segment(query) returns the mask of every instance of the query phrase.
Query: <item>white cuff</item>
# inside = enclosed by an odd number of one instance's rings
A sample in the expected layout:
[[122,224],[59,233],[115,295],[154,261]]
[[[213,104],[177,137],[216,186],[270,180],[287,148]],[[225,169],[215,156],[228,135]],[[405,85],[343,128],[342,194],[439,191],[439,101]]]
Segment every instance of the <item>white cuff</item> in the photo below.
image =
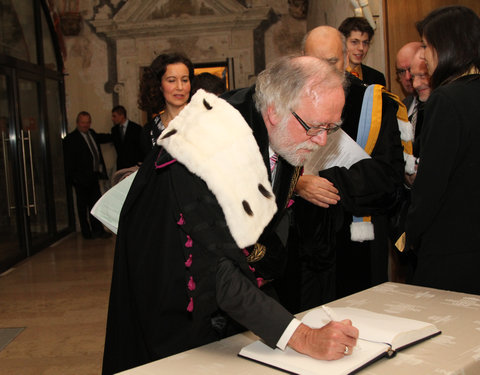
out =
[[293,318],[291,322],[289,324],[280,338],[276,345],[279,349],[284,350],[285,350],[286,346],[287,346],[288,342],[295,331],[301,323],[301,321],[295,318]]

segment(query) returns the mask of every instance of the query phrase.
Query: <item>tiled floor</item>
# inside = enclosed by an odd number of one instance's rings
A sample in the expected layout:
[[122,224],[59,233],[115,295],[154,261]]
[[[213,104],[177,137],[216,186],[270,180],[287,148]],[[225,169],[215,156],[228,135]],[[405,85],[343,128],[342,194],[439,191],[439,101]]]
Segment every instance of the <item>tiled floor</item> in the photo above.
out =
[[25,260],[0,276],[0,327],[27,327],[7,347],[0,352],[0,375],[100,375],[104,340],[106,317],[111,276],[115,238],[84,241],[80,235],[75,233],[56,244]]

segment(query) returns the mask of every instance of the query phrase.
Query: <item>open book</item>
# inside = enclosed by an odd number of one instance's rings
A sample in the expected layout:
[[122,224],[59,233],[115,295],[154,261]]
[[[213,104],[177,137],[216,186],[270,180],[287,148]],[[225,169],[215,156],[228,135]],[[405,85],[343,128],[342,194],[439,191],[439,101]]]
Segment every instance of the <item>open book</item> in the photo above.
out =
[[[366,310],[346,307],[347,308],[331,308],[339,320],[348,319],[352,320],[353,325],[359,329],[359,339],[353,353],[338,360],[330,361],[317,360],[299,353],[288,347],[284,351],[270,348],[261,341],[257,341],[241,349],[239,355],[294,374],[308,375],[329,374],[327,375],[351,374],[384,356],[393,357],[397,351],[441,333],[433,324],[415,320],[371,312]],[[313,328],[319,328],[331,321],[321,308],[313,310],[306,314],[302,320],[303,323]]]

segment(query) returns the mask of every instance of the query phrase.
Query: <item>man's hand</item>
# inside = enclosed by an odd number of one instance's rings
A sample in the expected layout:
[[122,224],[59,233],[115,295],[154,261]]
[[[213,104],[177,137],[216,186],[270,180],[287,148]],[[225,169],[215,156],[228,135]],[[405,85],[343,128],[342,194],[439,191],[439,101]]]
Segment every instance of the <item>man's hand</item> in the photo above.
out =
[[332,183],[326,179],[318,176],[308,175],[304,175],[299,178],[295,188],[296,193],[306,200],[318,206],[326,208],[337,203],[340,199],[338,191]]
[[[317,359],[328,360],[332,360],[339,359],[347,355],[351,354],[358,338],[358,329],[353,326],[350,320],[345,320],[338,322],[332,321],[323,327],[318,329],[313,329],[303,324],[300,324],[290,339],[288,345],[296,351]],[[347,346],[348,348],[347,354],[344,353]]]

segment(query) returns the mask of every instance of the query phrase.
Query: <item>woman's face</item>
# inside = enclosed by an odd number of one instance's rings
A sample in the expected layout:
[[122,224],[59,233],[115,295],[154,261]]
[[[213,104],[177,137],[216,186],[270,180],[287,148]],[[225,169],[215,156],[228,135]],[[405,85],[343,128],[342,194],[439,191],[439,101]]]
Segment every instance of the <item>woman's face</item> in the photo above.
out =
[[438,64],[438,60],[436,51],[428,42],[425,37],[422,37],[422,52],[420,52],[420,58],[424,59],[426,63],[428,72],[430,76],[432,75]]
[[175,107],[183,107],[187,102],[189,98],[191,86],[189,76],[189,71],[186,65],[181,63],[168,64],[166,70],[162,77],[161,86],[166,104]]

